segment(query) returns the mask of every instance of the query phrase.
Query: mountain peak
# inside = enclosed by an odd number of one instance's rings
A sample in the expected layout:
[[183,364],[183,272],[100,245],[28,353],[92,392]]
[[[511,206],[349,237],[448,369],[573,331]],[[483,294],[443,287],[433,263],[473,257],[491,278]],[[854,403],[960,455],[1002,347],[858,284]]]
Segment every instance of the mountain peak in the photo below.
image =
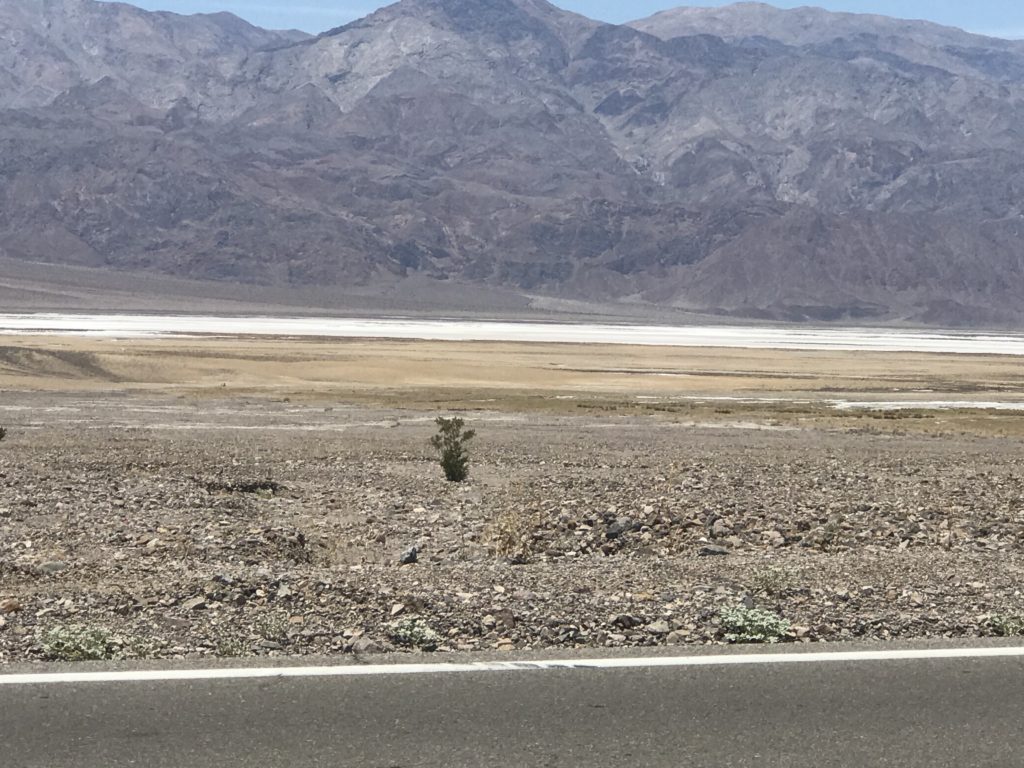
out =
[[526,35],[555,35],[564,43],[571,46],[587,33],[601,24],[574,13],[560,9],[545,0],[401,0],[367,17],[331,31],[326,35],[335,35],[344,30],[394,22],[397,18],[411,18],[436,24],[466,35],[479,34],[504,40],[514,39]]
[[629,26],[665,39],[696,34],[712,34],[728,39],[764,37],[795,45],[826,42],[837,38],[868,34],[881,35],[908,35],[915,38],[928,37],[933,41],[961,42],[970,35],[962,30],[926,21],[901,19],[875,14],[830,11],[813,5],[785,9],[761,2],[738,2],[716,7],[683,6],[662,11],[646,18],[631,22]]

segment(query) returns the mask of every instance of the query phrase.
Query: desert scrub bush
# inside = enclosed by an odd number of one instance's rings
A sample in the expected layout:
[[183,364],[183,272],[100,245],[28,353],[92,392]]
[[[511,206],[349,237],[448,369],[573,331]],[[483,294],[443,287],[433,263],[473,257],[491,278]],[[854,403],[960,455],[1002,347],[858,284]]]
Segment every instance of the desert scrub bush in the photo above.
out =
[[505,509],[498,513],[488,528],[486,538],[489,549],[497,557],[518,560],[526,559],[531,553],[534,545],[534,536],[541,525],[541,516],[536,510],[522,509]]
[[430,444],[439,453],[439,462],[444,472],[446,479],[451,482],[463,482],[468,476],[469,457],[467,450],[467,443],[475,437],[475,430],[465,430],[465,422],[459,417],[448,418],[439,416],[435,421],[438,427],[438,433],[431,438]]
[[210,480],[195,479],[209,494],[220,495],[243,494],[255,495],[261,498],[271,498],[282,491],[284,487],[279,483],[268,477],[257,477],[235,478],[218,477]]
[[46,660],[74,662],[112,659],[111,646],[111,638],[108,632],[101,628],[78,625],[51,627],[43,632],[39,638],[39,644]]
[[1015,637],[1024,636],[1024,615],[1015,615],[997,614],[989,617],[986,624],[991,631],[995,634],[1002,637]]
[[746,644],[761,643],[776,644],[786,637],[790,629],[790,622],[774,613],[762,609],[739,607],[724,609],[718,614],[724,639],[730,643]]
[[755,571],[751,576],[749,585],[752,591],[760,592],[772,597],[780,596],[796,586],[796,573],[791,569],[780,566],[769,566]]
[[240,658],[249,655],[250,651],[249,647],[241,639],[230,637],[225,637],[217,640],[214,646],[215,655],[219,658]]
[[440,634],[435,631],[427,622],[420,618],[409,618],[393,622],[387,626],[387,634],[390,640],[399,646],[427,651],[435,651],[442,638]]
[[263,640],[273,642],[282,643],[288,640],[289,623],[287,617],[279,614],[261,614],[254,619],[253,624],[253,628],[256,634]]

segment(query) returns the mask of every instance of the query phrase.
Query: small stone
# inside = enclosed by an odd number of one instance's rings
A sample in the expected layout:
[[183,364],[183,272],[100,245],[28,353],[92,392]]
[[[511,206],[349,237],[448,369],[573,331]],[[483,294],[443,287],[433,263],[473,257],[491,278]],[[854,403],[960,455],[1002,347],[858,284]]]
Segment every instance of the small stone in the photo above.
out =
[[646,629],[649,634],[660,636],[668,635],[671,631],[671,628],[668,622],[664,620],[660,620],[647,625]]
[[381,644],[367,637],[360,637],[352,642],[349,647],[352,653],[359,654],[377,654],[383,651]]
[[16,599],[13,598],[0,601],[0,615],[12,614],[22,610],[22,604]]
[[632,629],[643,625],[643,620],[635,616],[627,614],[620,614],[613,619],[613,624],[621,629]]
[[669,633],[666,638],[666,643],[670,645],[679,645],[687,643],[689,640],[689,633],[683,630],[676,630]]
[[514,629],[516,625],[516,619],[512,610],[507,608],[495,611],[494,616],[497,626],[506,630]]
[[392,605],[390,612],[390,617],[394,618],[398,616],[405,611],[405,607],[404,603],[396,603]]
[[402,565],[408,565],[417,563],[419,552],[417,546],[411,546],[400,555],[399,562]]
[[612,540],[619,538],[625,531],[625,530],[617,521],[608,527],[605,534],[607,539]]
[[51,561],[42,564],[37,568],[42,574],[51,575],[64,571],[68,569],[68,564],[62,561]]
[[196,611],[205,609],[207,605],[206,601],[204,597],[196,597],[182,604],[183,609],[189,611]]
[[191,628],[191,624],[188,620],[164,615],[166,616],[159,616],[157,620],[161,624],[175,631],[186,631]]
[[606,538],[612,540],[618,538],[627,533],[635,529],[634,521],[630,518],[626,517],[620,517],[607,528],[606,534]]
[[727,556],[730,554],[730,550],[726,547],[718,545],[704,545],[698,551],[698,556],[704,557],[723,556]]

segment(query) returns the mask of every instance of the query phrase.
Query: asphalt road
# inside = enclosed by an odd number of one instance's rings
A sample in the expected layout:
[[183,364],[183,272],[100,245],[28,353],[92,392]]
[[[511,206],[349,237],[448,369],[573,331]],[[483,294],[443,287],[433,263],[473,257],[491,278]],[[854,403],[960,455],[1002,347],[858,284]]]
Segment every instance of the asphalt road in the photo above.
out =
[[115,768],[122,766],[193,768],[351,766],[377,768],[522,766],[783,767],[918,766],[922,767],[1024,766],[1024,657],[657,668],[512,671],[330,677],[0,685],[0,763],[6,768]]

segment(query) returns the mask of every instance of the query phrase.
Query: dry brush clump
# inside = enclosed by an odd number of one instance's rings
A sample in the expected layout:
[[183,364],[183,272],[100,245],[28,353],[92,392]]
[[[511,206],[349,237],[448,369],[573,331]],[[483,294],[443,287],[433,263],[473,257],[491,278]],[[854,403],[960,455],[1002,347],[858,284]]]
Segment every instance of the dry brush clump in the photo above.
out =
[[762,593],[770,597],[778,597],[783,596],[790,590],[797,586],[797,575],[794,569],[778,565],[761,568],[753,572],[749,579],[749,586],[755,592]]
[[539,510],[528,508],[508,508],[500,511],[491,522],[486,534],[486,540],[490,550],[495,556],[517,562],[525,562],[534,551],[537,545],[538,534],[543,524],[543,516]]

